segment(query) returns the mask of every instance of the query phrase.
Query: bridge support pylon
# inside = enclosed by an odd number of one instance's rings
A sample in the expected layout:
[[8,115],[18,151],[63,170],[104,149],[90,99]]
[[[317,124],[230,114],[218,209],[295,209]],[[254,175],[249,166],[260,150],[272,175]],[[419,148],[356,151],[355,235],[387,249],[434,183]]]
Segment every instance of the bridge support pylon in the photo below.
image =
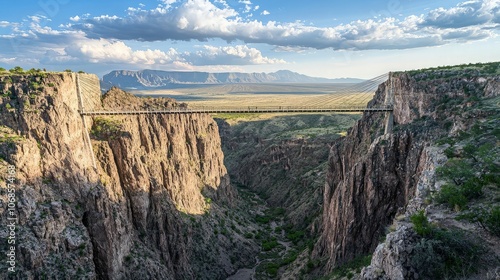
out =
[[388,111],[387,113],[386,111],[385,122],[385,134],[389,134],[392,133],[393,129],[394,118],[393,113],[392,111]]
[[86,118],[84,114],[84,107],[81,89],[80,78],[78,73],[73,73],[73,77],[76,83],[76,88],[79,106],[79,110],[81,115],[83,126],[85,143],[86,143],[89,154],[90,152],[93,168],[97,171],[97,167],[95,158],[92,145],[90,138],[88,129],[87,127]]
[[[391,77],[391,73],[389,73],[388,88],[386,91],[385,100],[385,106],[390,108],[393,109],[394,101],[394,96],[393,85]],[[393,110],[391,110],[386,112],[385,117],[385,134],[388,134],[393,132],[394,121],[394,117]]]

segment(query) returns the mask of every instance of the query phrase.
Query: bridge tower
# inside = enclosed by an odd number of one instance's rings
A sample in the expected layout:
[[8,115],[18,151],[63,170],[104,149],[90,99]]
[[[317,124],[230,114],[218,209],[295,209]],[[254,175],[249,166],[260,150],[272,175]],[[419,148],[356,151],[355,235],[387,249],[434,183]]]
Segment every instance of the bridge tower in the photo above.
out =
[[93,167],[97,170],[97,167],[95,158],[92,145],[90,138],[89,133],[86,122],[86,118],[84,114],[84,107],[82,95],[82,91],[81,86],[80,77],[78,73],[72,73],[73,77],[73,81],[74,79],[76,83],[76,89],[78,98],[78,102],[79,112],[81,116],[84,130],[84,136],[85,142],[87,146],[88,152],[90,153]]
[[394,93],[393,86],[392,77],[391,73],[389,73],[388,86],[386,89],[385,100],[385,106],[391,109],[390,111],[386,111],[385,118],[385,134],[387,134],[392,133],[393,129],[394,121],[393,109],[394,103]]

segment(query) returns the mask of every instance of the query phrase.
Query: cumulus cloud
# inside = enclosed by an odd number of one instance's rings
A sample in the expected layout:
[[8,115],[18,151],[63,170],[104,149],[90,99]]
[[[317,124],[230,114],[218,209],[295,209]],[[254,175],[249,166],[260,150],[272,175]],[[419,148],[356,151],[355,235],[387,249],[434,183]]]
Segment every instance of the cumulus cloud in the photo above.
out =
[[88,38],[84,32],[67,30],[63,31],[40,25],[36,20],[28,24],[28,28],[15,36],[0,36],[0,48],[2,52],[0,58],[4,61],[12,61],[11,57],[16,57],[17,61],[30,61],[34,64],[54,65],[71,63],[75,64],[82,63],[125,65],[133,65],[137,67],[159,67],[163,66],[169,69],[179,69],[192,70],[207,67],[221,67],[229,69],[228,65],[244,65],[285,63],[285,61],[264,56],[258,49],[242,45],[223,47],[217,47],[206,45],[194,52],[180,52],[173,48],[163,50],[147,48],[139,49],[134,49],[121,40],[100,38],[98,39]]
[[[272,21],[264,22],[243,17],[223,0],[219,0],[213,3],[208,0],[187,0],[183,2],[175,1],[175,7],[160,7],[150,10],[132,10],[126,17],[110,16],[105,15],[87,19],[84,23],[74,25],[75,29],[83,31],[91,38],[101,38],[125,40],[150,41],[179,40],[187,41],[192,40],[206,41],[211,38],[220,38],[229,42],[239,40],[248,43],[262,43],[285,47],[301,47],[321,49],[330,48],[338,50],[345,49],[363,50],[368,49],[399,49],[438,45],[459,41],[469,41],[494,36],[494,31],[499,29],[499,14],[500,0],[476,0],[464,2],[449,9],[441,8],[429,11],[426,15],[414,15],[401,19],[388,18],[373,20],[356,21],[331,27],[316,27],[299,22],[281,23]],[[250,6],[252,1],[240,0],[239,3]],[[268,11],[264,10],[261,15],[270,15]],[[226,5],[214,5],[223,3]]]
[[269,11],[265,10],[263,10],[261,14],[262,15],[268,15],[271,13]]
[[10,22],[6,21],[0,21],[0,27],[5,28],[5,27],[9,27],[11,25]]
[[[262,43],[274,46],[274,51],[287,52],[302,52],[316,49],[355,50],[384,49],[401,49],[441,45],[456,42],[466,42],[496,36],[500,25],[500,0],[474,0],[461,3],[454,7],[447,9],[441,8],[432,10],[422,15],[412,15],[402,19],[391,18],[360,20],[329,27],[318,27],[300,22],[283,22],[269,21],[265,22],[248,18],[248,13],[243,16],[224,0],[165,0],[152,10],[144,7],[129,8],[124,15],[96,15],[92,17],[87,14],[72,17],[67,25],[61,25],[58,30],[43,25],[50,20],[41,16],[31,16],[29,20],[18,23],[0,21],[0,27],[12,29],[12,33],[0,35],[0,58],[6,61],[14,57],[19,61],[33,61],[50,63],[83,62],[142,66],[155,65],[178,69],[199,69],[203,67],[235,67],[240,65],[285,63],[285,61],[264,55],[258,49],[247,46],[241,43]],[[133,48],[131,42],[141,41],[150,42],[156,41],[195,40],[207,42],[215,37],[230,42],[238,41],[238,45],[223,47],[215,47],[208,44],[193,52],[183,52],[175,49]],[[238,5],[252,5],[251,1],[243,0]],[[261,9],[263,15],[269,13],[265,10]]]
[[222,47],[217,47],[205,45],[202,50],[184,56],[187,61],[189,61],[195,65],[237,65],[260,64],[282,64],[286,63],[285,60],[269,58],[262,55],[261,51],[254,48],[251,48],[245,45],[230,46]]
[[121,41],[111,41],[104,39],[100,39],[98,40],[85,40],[65,48],[65,53],[70,56],[86,60],[93,63],[125,63],[142,65],[163,64],[171,63],[178,58],[177,52],[173,49],[171,49],[167,52],[156,50],[134,50]]
[[[425,26],[433,26],[439,28],[458,28],[483,24],[488,23],[492,18],[491,12],[496,6],[497,10],[499,1],[469,1],[456,5],[458,6],[448,9],[440,8],[430,11],[421,24]],[[497,4],[492,6],[491,4]]]

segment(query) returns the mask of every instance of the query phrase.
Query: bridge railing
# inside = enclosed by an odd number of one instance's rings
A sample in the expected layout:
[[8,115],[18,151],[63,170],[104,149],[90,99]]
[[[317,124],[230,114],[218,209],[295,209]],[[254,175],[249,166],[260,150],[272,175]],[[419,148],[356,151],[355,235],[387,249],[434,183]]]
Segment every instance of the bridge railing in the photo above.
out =
[[80,114],[85,115],[128,115],[151,114],[201,113],[278,113],[282,112],[285,113],[289,112],[304,113],[336,112],[353,112],[376,111],[392,111],[392,106],[387,106],[373,107],[371,108],[363,106],[346,106],[324,107],[300,106],[248,106],[246,107],[196,107],[190,108],[182,107],[178,107],[166,109],[152,109],[150,108],[142,110],[103,110],[79,111]]

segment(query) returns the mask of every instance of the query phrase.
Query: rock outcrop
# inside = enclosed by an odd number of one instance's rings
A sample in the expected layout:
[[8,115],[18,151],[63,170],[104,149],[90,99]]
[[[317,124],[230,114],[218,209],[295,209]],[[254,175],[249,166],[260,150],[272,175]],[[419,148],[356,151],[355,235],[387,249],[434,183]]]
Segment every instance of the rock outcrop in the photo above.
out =
[[[95,167],[79,112],[80,103],[77,97],[77,75],[71,73],[51,74],[41,73],[33,76],[0,76],[0,88],[3,93],[0,104],[0,121],[5,135],[0,142],[0,170],[5,174],[8,164],[16,167],[17,228],[16,273],[10,275],[17,279],[215,279],[225,277],[247,262],[253,262],[253,249],[243,242],[236,243],[213,233],[212,225],[222,213],[222,207],[229,207],[234,197],[223,161],[217,125],[208,115],[153,115],[110,117],[85,117],[92,138],[91,143],[96,161]],[[119,105],[117,101],[127,101],[128,105],[143,108],[154,106],[179,106],[172,100],[140,100],[115,88],[101,100],[98,77],[79,73],[79,82],[94,90],[84,92],[82,101],[87,109],[112,109]],[[7,223],[6,203],[7,199],[6,184],[4,180],[0,183],[2,205],[0,214],[2,225]],[[0,233],[3,244],[9,232],[3,226]],[[2,274],[7,277],[6,262],[1,262]],[[7,248],[2,245],[1,250],[4,257]]]
[[359,117],[355,115],[323,115],[319,114],[303,116],[280,116],[257,121],[230,124],[222,120],[218,120],[227,166],[230,171],[232,180],[246,186],[259,194],[272,207],[280,207],[285,209],[286,217],[286,222],[302,230],[309,227],[313,231],[317,231],[317,226],[312,223],[317,217],[321,209],[322,195],[322,187],[324,182],[329,146],[336,138],[340,137],[338,133],[343,132],[353,125]]
[[[388,81],[379,86],[371,105],[383,104],[390,85],[395,92],[394,119],[396,125],[394,133],[384,135],[384,113],[366,113],[345,138],[341,139],[334,144],[330,152],[328,173],[324,194],[323,221],[322,233],[313,253],[316,258],[326,260],[325,270],[329,271],[359,256],[374,252],[380,240],[386,233],[386,229],[397,215],[403,215],[407,210],[419,208],[423,198],[412,200],[420,192],[432,190],[435,178],[433,169],[438,161],[431,151],[431,143],[441,136],[447,135],[470,126],[474,119],[470,116],[480,117],[484,112],[477,110],[460,116],[453,111],[458,107],[449,107],[448,101],[458,97],[463,98],[490,96],[498,95],[498,77],[471,75],[466,78],[459,73],[453,76],[445,72],[443,78],[432,76],[423,72],[421,74],[393,73]],[[394,264],[398,261],[380,259],[371,263],[379,270]],[[388,257],[382,252],[391,246],[403,250],[404,245],[390,243],[377,251],[376,255]],[[401,268],[396,274],[409,272]],[[458,106],[471,106],[465,102]],[[403,279],[398,276],[389,279]]]

